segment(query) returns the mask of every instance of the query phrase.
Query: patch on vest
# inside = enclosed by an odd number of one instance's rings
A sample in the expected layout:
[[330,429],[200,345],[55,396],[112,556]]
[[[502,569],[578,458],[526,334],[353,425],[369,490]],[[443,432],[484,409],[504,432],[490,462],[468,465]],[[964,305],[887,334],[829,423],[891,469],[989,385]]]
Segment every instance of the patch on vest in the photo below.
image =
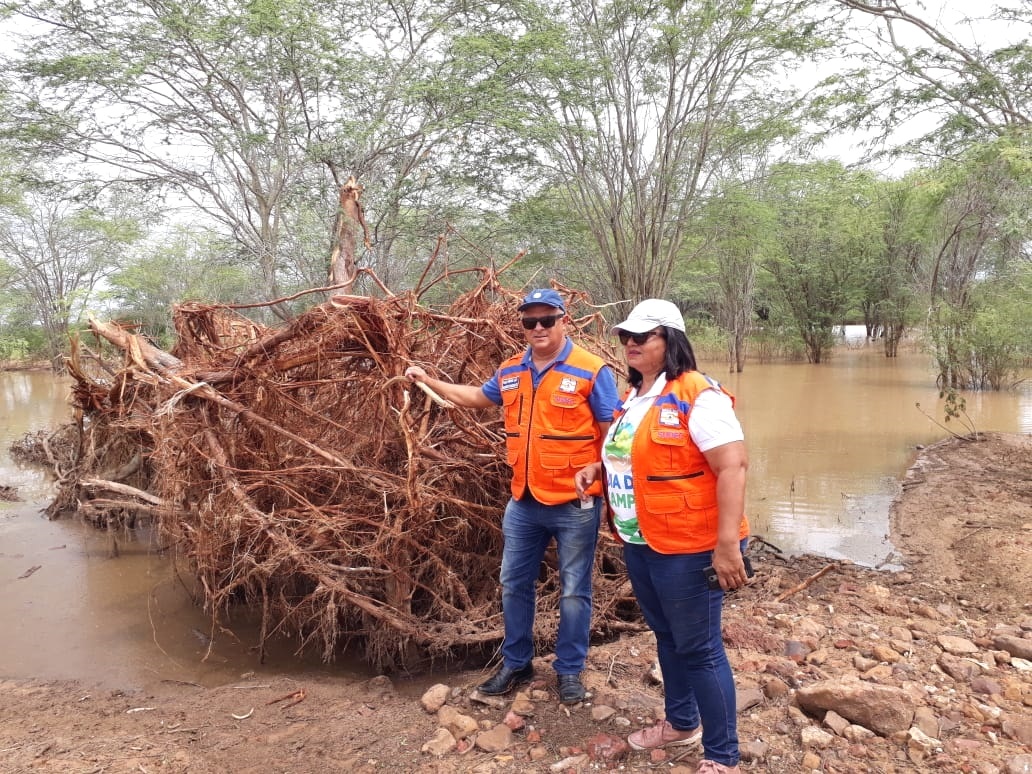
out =
[[561,382],[558,388],[560,392],[571,393],[575,393],[577,390],[577,380],[570,377],[564,377]]
[[500,387],[500,391],[506,391],[518,389],[520,382],[520,376],[510,376],[502,379]]
[[573,407],[579,403],[574,396],[558,393],[553,395],[552,401],[553,405],[565,407]]
[[683,431],[664,430],[660,430],[656,432],[655,436],[657,440],[682,440],[684,436]]
[[680,426],[680,415],[676,408],[662,408],[660,411],[659,420],[659,424],[663,426]]

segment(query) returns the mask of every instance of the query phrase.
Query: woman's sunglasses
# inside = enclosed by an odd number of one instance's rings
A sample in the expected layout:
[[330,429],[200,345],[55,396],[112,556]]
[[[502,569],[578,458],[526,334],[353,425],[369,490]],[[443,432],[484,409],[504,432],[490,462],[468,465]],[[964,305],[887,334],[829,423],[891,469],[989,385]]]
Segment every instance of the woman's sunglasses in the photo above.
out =
[[524,329],[529,331],[534,330],[539,323],[545,329],[549,329],[555,326],[556,322],[563,318],[564,314],[536,317],[525,317],[521,318],[521,323]]
[[663,336],[660,331],[654,330],[643,333],[631,333],[620,330],[617,335],[622,345],[627,345],[631,340],[636,345],[644,345],[652,336]]

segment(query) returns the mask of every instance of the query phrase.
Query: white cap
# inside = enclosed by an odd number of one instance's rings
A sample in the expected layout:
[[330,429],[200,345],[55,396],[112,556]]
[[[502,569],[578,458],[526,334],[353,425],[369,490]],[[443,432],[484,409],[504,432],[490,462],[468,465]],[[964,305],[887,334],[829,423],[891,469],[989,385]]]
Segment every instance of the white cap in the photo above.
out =
[[635,306],[626,320],[617,325],[611,330],[615,333],[621,330],[630,333],[644,333],[654,329],[658,326],[664,326],[685,332],[685,326],[683,316],[678,308],[671,302],[660,299],[646,299]]

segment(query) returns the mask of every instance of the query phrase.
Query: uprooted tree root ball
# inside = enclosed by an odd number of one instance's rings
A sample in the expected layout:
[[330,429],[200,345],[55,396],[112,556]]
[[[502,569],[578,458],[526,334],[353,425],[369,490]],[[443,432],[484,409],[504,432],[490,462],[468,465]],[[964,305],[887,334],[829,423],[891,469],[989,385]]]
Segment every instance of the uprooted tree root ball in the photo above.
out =
[[[498,578],[502,540],[500,525],[509,481],[500,413],[441,407],[402,376],[411,363],[449,380],[478,384],[524,342],[515,324],[518,293],[507,291],[485,270],[480,284],[440,311],[421,306],[419,291],[383,297],[335,296],[277,329],[265,329],[226,307],[183,305],[174,310],[179,342],[169,353],[114,325],[92,321],[92,331],[124,352],[124,367],[97,373],[93,351],[75,346],[68,368],[76,380],[74,399],[81,412],[81,454],[54,507],[79,510],[96,522],[149,513],[180,563],[185,559],[198,578],[214,629],[232,604],[245,603],[261,611],[260,649],[271,636],[298,637],[300,651],[315,648],[328,660],[346,643],[364,648],[368,662],[381,669],[414,668],[428,661],[483,657],[495,650],[503,636]],[[604,538],[596,560],[594,631],[600,638],[641,627],[616,547]],[[535,635],[542,647],[552,645],[557,631],[559,584],[554,561],[545,561]],[[605,355],[604,321],[583,296],[561,289],[571,297],[570,312],[581,343]]]

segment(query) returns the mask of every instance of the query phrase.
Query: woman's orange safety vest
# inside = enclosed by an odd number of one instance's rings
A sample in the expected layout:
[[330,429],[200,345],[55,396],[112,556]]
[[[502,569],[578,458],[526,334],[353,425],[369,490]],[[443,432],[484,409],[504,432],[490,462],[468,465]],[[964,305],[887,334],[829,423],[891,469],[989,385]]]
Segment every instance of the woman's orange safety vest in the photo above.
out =
[[[639,528],[649,547],[660,553],[698,553],[715,549],[718,535],[717,478],[703,454],[691,439],[688,428],[688,418],[697,396],[707,389],[716,389],[728,395],[734,404],[734,396],[715,381],[697,371],[690,371],[667,383],[637,428],[632,442],[631,453],[634,499]],[[740,530],[740,539],[749,536],[749,522],[743,513]],[[623,408],[617,410],[613,422],[618,422]]]
[[500,365],[498,379],[503,403],[508,463],[512,468],[511,493],[518,500],[528,491],[540,503],[551,505],[568,503],[577,498],[573,478],[577,471],[598,460],[601,430],[588,401],[598,372],[605,364],[603,360],[574,344],[566,359],[555,363],[544,373],[535,391],[529,365],[523,362],[523,354],[515,355]]

